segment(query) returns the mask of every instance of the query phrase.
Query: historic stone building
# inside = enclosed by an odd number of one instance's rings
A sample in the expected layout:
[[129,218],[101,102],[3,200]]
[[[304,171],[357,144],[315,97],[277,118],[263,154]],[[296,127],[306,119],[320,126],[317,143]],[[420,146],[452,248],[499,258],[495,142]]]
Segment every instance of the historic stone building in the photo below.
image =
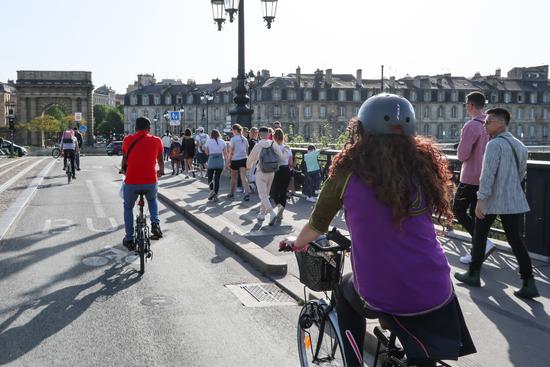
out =
[[8,83],[0,83],[0,134],[4,134],[7,133],[8,127],[8,120],[9,110],[13,109],[15,113],[16,99],[15,88],[12,82],[8,81]]
[[117,98],[116,92],[111,88],[104,85],[95,90],[93,94],[93,105],[101,105],[116,106]]
[[[93,117],[92,98],[93,88],[91,72],[81,71],[18,71],[16,84],[17,102],[17,110],[16,119],[18,123],[24,124],[43,114],[49,108],[54,105],[60,106],[66,114],[73,114],[77,112],[81,112],[88,125],[87,137],[91,136],[93,129]],[[23,138],[26,144],[38,144],[38,136],[29,132]],[[92,138],[87,140],[91,142]]]
[[[343,131],[349,119],[356,116],[361,103],[368,98],[382,91],[396,93],[409,99],[415,107],[418,133],[434,137],[441,142],[457,142],[463,124],[468,120],[464,106],[465,97],[470,91],[481,90],[488,98],[488,107],[501,106],[510,110],[513,116],[509,131],[529,144],[550,144],[550,83],[548,79],[548,66],[525,68],[514,68],[503,78],[499,69],[494,75],[484,76],[477,74],[472,78],[458,77],[450,74],[383,79],[362,79],[362,70],[357,70],[355,74],[333,74],[331,69],[316,71],[312,74],[302,74],[299,67],[295,73],[281,76],[271,76],[267,70],[258,73],[249,84],[250,106],[254,109],[253,126],[265,125],[277,120],[281,121],[289,135],[302,135],[307,141],[328,134],[334,137]],[[157,117],[157,131],[164,131],[168,123],[162,117],[166,111],[180,109],[185,111],[181,127],[206,126],[207,115],[210,128],[224,129],[229,110],[234,107],[232,102],[235,82],[220,83],[218,79],[209,84],[197,85],[193,83],[166,84],[156,83],[153,76],[147,74],[135,82],[125,99],[125,122],[127,131],[133,131],[133,123],[138,116]],[[205,98],[200,97],[205,93],[211,93],[215,98],[206,105]]]

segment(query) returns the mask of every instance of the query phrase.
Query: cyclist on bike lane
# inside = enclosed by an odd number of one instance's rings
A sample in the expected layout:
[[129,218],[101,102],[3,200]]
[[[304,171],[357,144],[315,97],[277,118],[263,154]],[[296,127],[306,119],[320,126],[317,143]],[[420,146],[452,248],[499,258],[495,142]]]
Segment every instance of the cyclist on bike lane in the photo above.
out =
[[357,118],[350,122],[350,139],[342,151],[336,156],[309,222],[302,230],[293,246],[295,251],[305,251],[308,243],[327,231],[332,219],[343,206],[352,241],[351,260],[353,273],[344,276],[336,293],[336,308],[348,366],[362,366],[362,350],[366,329],[366,318],[379,318],[382,324],[396,334],[403,346],[409,362],[419,366],[435,366],[435,361],[441,359],[456,359],[460,356],[476,352],[455,295],[446,256],[437,239],[431,213],[436,214],[441,222],[449,222],[453,219],[450,201],[452,184],[446,160],[432,141],[415,135],[415,116],[413,106],[404,98],[389,94],[382,94],[364,101]]
[[75,173],[75,158],[77,153],[79,153],[79,147],[77,139],[74,134],[73,130],[69,129],[63,132],[62,137],[60,144],[60,148],[64,158],[63,170],[67,169],[66,168],[67,162],[67,158],[69,158],[71,167],[72,175],[73,180],[76,178]]
[[[164,175],[163,145],[161,139],[149,133],[151,124],[148,118],[141,117],[136,120],[136,133],[125,137],[122,144],[123,160],[127,165],[123,191],[124,195],[124,210],[125,236],[123,240],[123,244],[128,250],[133,251],[135,247],[134,238],[133,208],[140,192],[145,192],[145,196],[147,200],[151,219],[151,232],[154,237],[161,238],[162,234],[158,212],[157,193],[158,188],[157,177]],[[156,171],[157,162],[159,166],[159,172]],[[131,147],[130,155],[128,153]]]

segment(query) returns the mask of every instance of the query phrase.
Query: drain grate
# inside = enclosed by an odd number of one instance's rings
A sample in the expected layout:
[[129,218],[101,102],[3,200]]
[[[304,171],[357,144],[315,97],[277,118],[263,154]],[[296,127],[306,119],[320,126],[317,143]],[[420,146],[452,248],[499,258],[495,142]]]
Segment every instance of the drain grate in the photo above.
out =
[[274,284],[268,283],[252,283],[248,284],[226,285],[226,286],[246,307],[266,307],[277,306],[296,305],[296,301],[286,293]]

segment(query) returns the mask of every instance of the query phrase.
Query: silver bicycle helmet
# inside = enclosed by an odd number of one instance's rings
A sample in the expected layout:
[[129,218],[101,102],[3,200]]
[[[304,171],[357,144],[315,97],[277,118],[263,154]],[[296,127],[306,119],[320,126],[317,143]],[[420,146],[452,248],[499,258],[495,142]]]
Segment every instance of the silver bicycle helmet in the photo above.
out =
[[395,134],[414,135],[416,128],[416,121],[414,109],[411,103],[405,98],[397,95],[386,93],[382,93],[367,99],[360,108],[358,115],[359,120],[365,133],[377,135],[382,134]]

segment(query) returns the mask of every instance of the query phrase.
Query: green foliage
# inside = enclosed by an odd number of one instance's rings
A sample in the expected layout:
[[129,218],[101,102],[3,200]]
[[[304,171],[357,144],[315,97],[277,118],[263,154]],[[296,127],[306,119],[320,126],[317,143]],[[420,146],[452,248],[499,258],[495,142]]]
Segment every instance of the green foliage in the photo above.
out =
[[37,117],[31,121],[27,124],[21,124],[20,126],[26,130],[37,132],[52,133],[60,132],[62,127],[60,121],[50,115],[46,114],[47,115]]
[[59,106],[57,105],[53,105],[47,109],[44,113],[46,115],[48,115],[54,118],[59,121],[62,121],[63,119],[66,115],[65,111]]
[[348,142],[349,138],[349,132],[346,130],[345,130],[336,138],[337,149],[342,149],[345,143]]
[[113,108],[111,107],[105,117],[103,121],[96,126],[97,133],[106,137],[110,136],[113,131],[118,134],[122,134],[124,130],[123,116],[117,108]]
[[303,136],[299,135],[293,135],[292,138],[291,142],[297,144],[306,142]]
[[93,108],[94,115],[94,119],[96,124],[97,125],[101,124],[105,119],[110,109],[114,109],[114,107],[112,107],[105,105],[95,105]]

